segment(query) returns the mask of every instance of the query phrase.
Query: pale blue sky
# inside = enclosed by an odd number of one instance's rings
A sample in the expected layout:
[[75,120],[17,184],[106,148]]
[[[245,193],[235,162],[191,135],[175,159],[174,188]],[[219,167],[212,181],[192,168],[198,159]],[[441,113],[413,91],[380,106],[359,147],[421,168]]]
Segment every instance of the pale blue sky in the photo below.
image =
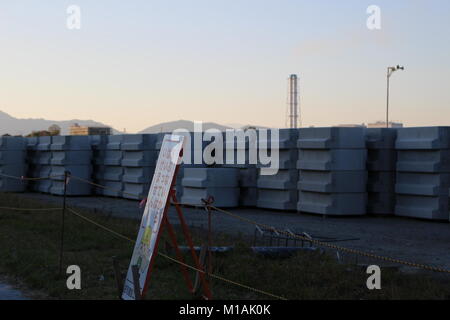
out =
[[[286,78],[292,73],[300,74],[302,124],[320,126],[344,123],[361,123],[385,119],[385,74],[387,65],[404,64],[407,70],[392,75],[391,119],[402,121],[407,125],[450,125],[450,2],[446,0],[347,1],[265,0],[116,1],[108,0],[36,1],[10,0],[0,2],[0,109],[17,117],[41,117],[59,120],[75,118],[94,119],[133,133],[155,123],[180,119],[278,126],[285,125]],[[366,28],[366,9],[371,3],[381,7],[381,31],[371,31]],[[66,27],[67,8],[71,3],[81,7],[82,29],[69,31]]]

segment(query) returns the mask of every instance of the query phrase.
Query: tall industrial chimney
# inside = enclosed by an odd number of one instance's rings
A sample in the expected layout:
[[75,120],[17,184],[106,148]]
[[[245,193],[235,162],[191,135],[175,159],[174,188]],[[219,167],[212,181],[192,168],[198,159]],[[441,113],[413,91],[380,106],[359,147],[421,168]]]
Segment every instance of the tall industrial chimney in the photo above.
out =
[[288,114],[289,122],[289,127],[292,128],[298,128],[299,122],[298,120],[299,116],[298,93],[298,79],[296,74],[291,74],[289,77],[288,84],[289,88],[288,89],[288,100],[289,116]]

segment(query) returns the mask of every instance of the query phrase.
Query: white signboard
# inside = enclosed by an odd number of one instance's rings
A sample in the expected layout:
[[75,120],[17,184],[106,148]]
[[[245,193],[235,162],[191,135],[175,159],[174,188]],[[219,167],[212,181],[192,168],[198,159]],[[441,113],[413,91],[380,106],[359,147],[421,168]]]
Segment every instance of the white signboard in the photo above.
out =
[[146,284],[150,264],[154,253],[161,224],[165,211],[171,185],[177,164],[180,158],[179,155],[183,145],[184,137],[176,135],[166,134],[164,138],[159,155],[150,188],[137,239],[125,282],[122,297],[125,300],[135,300],[132,269],[133,264],[138,267],[139,277],[139,286],[141,295]]

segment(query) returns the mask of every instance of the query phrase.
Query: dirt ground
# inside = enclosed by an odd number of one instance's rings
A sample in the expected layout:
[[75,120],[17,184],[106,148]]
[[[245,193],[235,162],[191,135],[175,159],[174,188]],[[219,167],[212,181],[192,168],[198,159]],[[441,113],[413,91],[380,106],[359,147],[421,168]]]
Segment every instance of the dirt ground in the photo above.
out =
[[[314,215],[267,210],[256,208],[235,208],[230,211],[243,217],[280,229],[288,229],[297,233],[305,232],[314,237],[341,239],[357,238],[358,239],[333,243],[344,247],[362,250],[381,255],[413,262],[432,265],[450,270],[450,223],[411,219],[393,216],[327,217]],[[68,204],[80,207],[94,209],[108,213],[113,216],[140,219],[143,209],[139,207],[139,201],[105,197],[68,197]],[[213,212],[213,232],[220,232],[253,236],[255,232],[255,226],[218,212]],[[207,227],[207,215],[205,209],[198,209],[182,208],[189,225]],[[48,201],[60,206],[62,202],[62,197],[35,193],[26,193],[21,196]],[[175,224],[179,222],[173,206],[169,212],[169,219]],[[414,272],[414,268],[402,267],[404,271]],[[355,262],[362,263],[369,263],[363,259]],[[378,265],[387,265],[379,261]]]

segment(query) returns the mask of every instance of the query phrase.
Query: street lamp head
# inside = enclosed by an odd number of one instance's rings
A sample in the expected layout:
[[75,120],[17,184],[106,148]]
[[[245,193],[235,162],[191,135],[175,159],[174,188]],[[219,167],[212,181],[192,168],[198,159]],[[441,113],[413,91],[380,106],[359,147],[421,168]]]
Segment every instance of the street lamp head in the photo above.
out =
[[396,65],[398,66],[388,67],[388,76],[387,74],[388,78],[393,74],[391,73],[393,73],[398,70],[404,70],[404,66]]

